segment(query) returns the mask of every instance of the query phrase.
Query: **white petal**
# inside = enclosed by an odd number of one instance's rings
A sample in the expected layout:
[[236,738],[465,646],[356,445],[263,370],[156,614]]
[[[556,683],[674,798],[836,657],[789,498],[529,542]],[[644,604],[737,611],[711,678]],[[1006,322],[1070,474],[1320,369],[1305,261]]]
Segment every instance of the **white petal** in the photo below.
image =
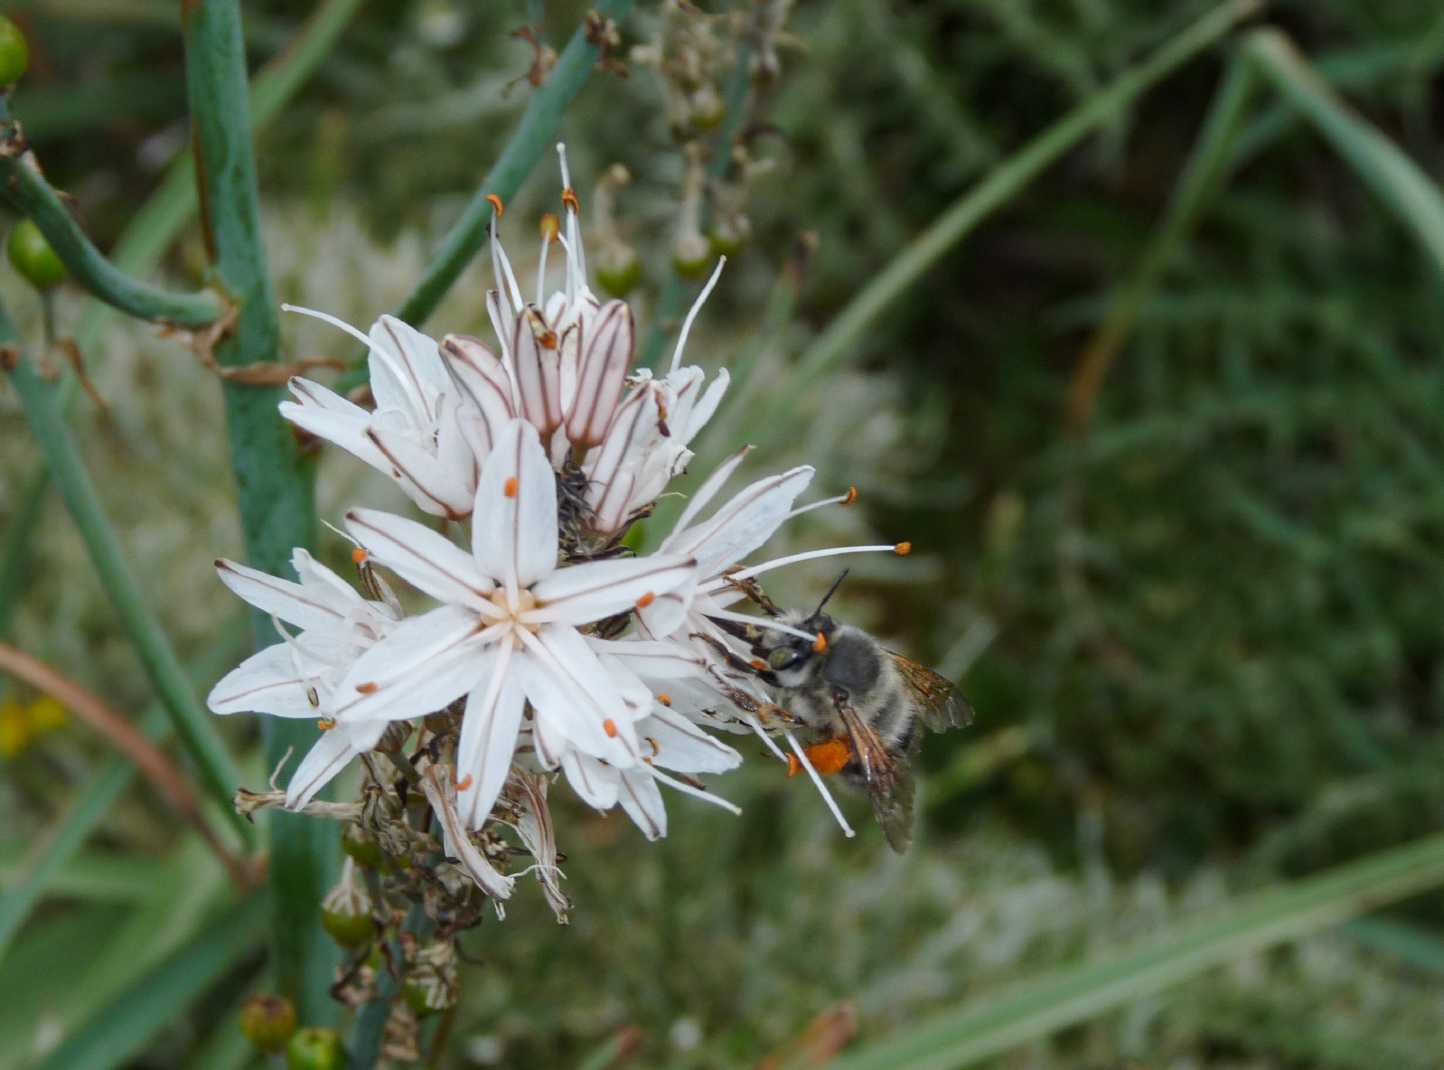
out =
[[630,639],[626,640],[610,640],[588,637],[588,644],[600,654],[610,655],[620,661],[644,680],[669,680],[706,677],[704,663],[690,648],[675,642]]
[[465,518],[472,505],[472,489],[464,471],[450,471],[432,451],[417,443],[410,432],[396,432],[374,425],[366,435],[386,461],[386,470],[418,507],[431,514],[452,519]]
[[318,561],[304,548],[298,547],[292,550],[291,565],[297,574],[304,589],[318,600],[328,605],[339,613],[348,614],[356,610],[369,610],[372,606],[353,587],[331,569]]
[[586,448],[602,442],[620,396],[633,351],[634,331],[630,308],[622,301],[609,301],[598,313],[581,339],[583,351],[575,398],[566,423],[568,439]]
[[422,789],[441,824],[443,836],[443,848],[448,856],[458,859],[462,867],[485,893],[496,899],[505,899],[511,894],[513,879],[503,875],[494,868],[471,840],[457,810],[454,783],[443,783],[447,767],[430,766],[422,775]]
[[741,756],[737,751],[712,737],[680,714],[659,706],[654,710],[653,715],[639,724],[638,729],[645,757],[656,745],[652,758],[655,765],[682,773],[720,773],[736,768],[741,764]]
[[472,526],[473,554],[484,573],[506,584],[513,595],[518,587],[529,587],[556,568],[558,546],[556,485],[553,471],[542,448],[535,427],[523,420],[513,420],[503,431],[484,468],[477,490]]
[[323,667],[318,665],[313,675],[308,676],[297,671],[297,655],[283,642],[265,648],[247,658],[214,686],[207,698],[208,709],[217,714],[231,714],[239,712],[255,712],[295,718],[319,718],[325,715],[319,704],[311,704],[310,695],[319,693],[313,689]]
[[371,414],[320,385],[302,378],[291,378],[290,389],[301,402],[283,401],[278,406],[281,416],[306,432],[333,443],[349,452],[365,463],[383,471],[388,470],[385,459],[366,436],[371,420]]
[[287,786],[286,807],[293,810],[301,809],[355,757],[374,748],[386,728],[386,722],[368,722],[354,725],[337,725],[323,732],[296,770]]
[[[595,757],[614,760],[616,764],[629,764],[636,753],[632,722],[635,718],[595,656],[588,653],[592,661],[574,665],[563,662],[568,647],[556,641],[560,628],[544,629],[535,636],[524,635],[527,648],[516,660],[515,671],[519,674],[524,691],[536,712],[536,730],[542,734],[549,757],[558,758],[574,746]],[[605,730],[608,719],[612,724],[612,735]]]
[[450,381],[440,359],[435,341],[392,315],[382,315],[370,329],[372,388],[379,409],[394,408],[413,413],[416,425],[424,425],[435,419],[436,401]]
[[[535,308],[527,307],[516,316],[512,338],[512,356],[516,372],[521,412],[544,436],[561,424],[562,417],[560,392],[558,339],[554,330],[550,331]],[[543,345],[549,334],[550,347]]]
[[481,341],[470,336],[447,335],[442,342],[441,353],[457,387],[485,419],[493,437],[514,417],[511,380],[501,360]]
[[301,628],[333,627],[344,620],[344,615],[336,609],[331,600],[306,589],[303,585],[267,574],[230,560],[218,559],[215,563],[220,579],[233,592],[259,610]]
[[439,710],[474,687],[485,665],[480,655],[496,636],[478,630],[478,616],[464,607],[447,605],[400,623],[392,633],[365,652],[336,687],[331,715],[346,721],[393,720],[422,716]]
[[752,449],[752,446],[745,446],[717,467],[694,493],[674,526],[673,530],[661,544],[661,548],[664,552],[680,541],[680,536],[685,532],[692,522],[715,496]]
[[619,798],[620,804],[649,841],[665,837],[667,828],[667,817],[660,791],[651,775],[643,770],[634,769],[621,771]]
[[815,470],[810,466],[802,466],[780,474],[757,481],[742,490],[708,520],[680,539],[674,550],[691,554],[697,558],[700,576],[710,577],[738,561],[763,544],[785,520],[794,502],[811,480]]
[[510,646],[508,642],[491,658],[483,676],[484,684],[473,689],[466,704],[457,754],[457,771],[466,788],[458,791],[458,806],[464,822],[471,828],[480,828],[487,819],[504,784],[513,759],[524,703],[522,691],[516,674],[510,671]]
[[694,583],[697,573],[691,559],[674,555],[655,555],[643,558],[587,562],[556,571],[533,587],[539,606],[522,614],[527,623],[562,621],[575,625],[585,624],[637,607],[639,602],[649,604],[660,595]]
[[726,368],[718,370],[717,375],[688,415],[685,427],[674,427],[674,434],[679,435],[683,444],[689,444],[706,424],[710,421],[727,390],[730,382],[730,376]]
[[441,534],[417,522],[380,510],[356,509],[346,513],[346,527],[360,545],[380,563],[391,569],[413,586],[443,601],[460,604],[486,612],[492,608],[489,598],[493,588],[489,580],[482,575],[472,557]]
[[[490,450],[490,437],[480,416],[462,399],[455,393],[447,393],[440,396],[436,448],[437,462],[455,483],[464,499],[463,509],[469,514],[474,500],[475,488],[479,478],[481,466]],[[466,425],[477,431],[476,435],[468,435]]]
[[573,790],[589,806],[600,811],[605,811],[617,804],[619,791],[620,775],[618,770],[576,750],[568,750],[561,759],[561,766]]

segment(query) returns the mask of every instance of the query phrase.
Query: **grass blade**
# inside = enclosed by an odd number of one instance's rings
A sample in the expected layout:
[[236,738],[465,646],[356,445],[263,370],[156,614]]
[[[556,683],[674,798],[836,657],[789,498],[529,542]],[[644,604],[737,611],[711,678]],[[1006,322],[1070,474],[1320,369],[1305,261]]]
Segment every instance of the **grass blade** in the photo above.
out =
[[1248,896],[1202,919],[1182,922],[1157,939],[1101,961],[1085,962],[1052,971],[1003,996],[969,1003],[831,1063],[830,1070],[876,1070],[904,1066],[912,1070],[950,1070],[974,1064],[1168,988],[1213,967],[1329,927],[1390,902],[1444,885],[1444,837],[1443,833],[1367,857],[1304,880],[1282,884]]

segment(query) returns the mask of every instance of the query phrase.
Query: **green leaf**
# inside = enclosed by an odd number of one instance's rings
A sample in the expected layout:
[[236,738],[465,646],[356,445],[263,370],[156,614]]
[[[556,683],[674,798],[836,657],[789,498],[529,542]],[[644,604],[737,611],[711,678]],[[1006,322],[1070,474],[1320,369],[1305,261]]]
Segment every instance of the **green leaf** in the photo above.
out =
[[1027,981],[1008,994],[971,1001],[828,1064],[830,1070],[950,1070],[974,1064],[1164,990],[1213,967],[1329,927],[1390,902],[1444,885],[1444,835],[1436,835],[1396,849],[1380,852],[1312,878],[1279,885],[1240,899],[1208,916],[1174,925],[1158,938],[1104,959],[1068,965]]

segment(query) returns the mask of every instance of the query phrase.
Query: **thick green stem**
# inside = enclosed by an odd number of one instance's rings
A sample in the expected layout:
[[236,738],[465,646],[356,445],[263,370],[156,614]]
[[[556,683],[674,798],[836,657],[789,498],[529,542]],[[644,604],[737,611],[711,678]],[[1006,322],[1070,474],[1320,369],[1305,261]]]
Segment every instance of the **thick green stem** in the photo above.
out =
[[[100,579],[160,699],[169,714],[186,749],[198,767],[206,789],[231,813],[230,802],[238,782],[237,772],[212,721],[196,702],[194,692],[165,634],[126,563],[122,549],[56,403],[56,388],[42,379],[28,361],[20,359],[13,346],[14,334],[7,318],[0,311],[0,343],[11,344],[4,359],[11,383],[15,386],[35,438]],[[248,836],[250,828],[237,818],[237,827]]]
[[962,196],[878,274],[804,352],[772,405],[760,406],[744,437],[760,445],[773,443],[795,423],[789,415],[801,397],[811,393],[819,380],[856,353],[870,325],[913,287],[920,277],[983,221],[1021,192],[1030,182],[1092,132],[1109,122],[1141,95],[1229,33],[1242,20],[1259,10],[1258,0],[1233,0],[1218,6],[1162,46],[1153,55],[1092,96],[993,169],[988,176]]
[[24,141],[17,123],[12,120],[0,126],[0,145],[8,146],[10,151],[0,151],[0,174],[7,196],[41,230],[73,279],[103,301],[140,318],[199,328],[215,322],[224,312],[224,304],[215,292],[203,291],[192,294],[176,294],[132,277],[106,259],[86,236],[56,190],[16,151]]
[[[187,82],[204,233],[215,279],[237,305],[235,329],[216,347],[216,360],[225,367],[277,360],[279,329],[261,236],[258,198],[247,95],[244,43],[239,0],[189,0],[183,8]],[[224,386],[228,425],[243,528],[250,563],[267,572],[285,574],[293,547],[312,545],[315,534],[312,482],[292,434],[277,412],[281,390],[227,382]],[[303,1021],[321,1023],[334,1019],[335,1008],[327,993],[339,952],[319,924],[319,905],[334,874],[339,847],[333,829],[300,816],[272,811],[270,815],[273,965],[279,990],[294,1000]],[[308,722],[266,718],[265,747],[269,764],[279,764],[288,752],[305,750],[314,742],[318,730]],[[268,621],[256,614],[257,644],[266,645],[275,640]]]
[[[443,239],[440,247],[417,284],[396,313],[398,317],[419,328],[438,305],[485,241],[493,209],[487,196],[494,195],[507,202],[515,194],[546,151],[557,140],[565,110],[584,85],[600,55],[600,45],[591,42],[586,24],[575,31],[543,85],[534,91],[516,129],[461,216]],[[631,8],[634,0],[602,0],[593,7],[597,15],[621,20]],[[364,365],[359,365],[340,380],[339,389],[346,390],[365,379]]]

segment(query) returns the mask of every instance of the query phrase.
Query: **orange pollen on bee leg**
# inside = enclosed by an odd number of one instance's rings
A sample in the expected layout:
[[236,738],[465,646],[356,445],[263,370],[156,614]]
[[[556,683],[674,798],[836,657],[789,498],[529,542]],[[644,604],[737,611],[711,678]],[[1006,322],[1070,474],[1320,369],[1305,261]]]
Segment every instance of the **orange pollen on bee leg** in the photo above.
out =
[[812,651],[819,654],[824,653],[828,647],[828,642],[824,633],[818,632],[812,646]]
[[504,215],[505,207],[501,197],[495,194],[487,194],[485,198],[492,206],[496,219],[500,220]]
[[373,694],[379,690],[379,684],[375,682],[368,682],[356,685],[356,691],[362,694],[367,695]]
[[894,547],[894,553],[899,556],[908,556],[912,550],[912,545],[910,541],[898,542]]
[[668,707],[672,706],[672,700],[669,694],[664,692],[656,694],[656,700],[662,705]]
[[618,734],[618,730],[615,723],[612,719],[608,718],[603,721],[603,729],[608,738],[616,738]]
[[820,775],[832,775],[844,768],[852,758],[852,751],[847,741],[840,739],[831,739],[804,748],[805,753],[815,769]]
[[512,499],[516,498],[518,491],[518,480],[516,476],[506,478],[504,486],[504,496]]
[[857,501],[859,494],[857,487],[852,484],[849,488],[840,504],[844,506],[849,506],[853,504]]
[[642,609],[652,604],[655,599],[655,593],[650,591],[645,593],[637,599],[635,604],[638,609]]
[[322,718],[317,721],[317,727],[322,731],[328,731],[336,727],[336,721],[331,718]]
[[569,187],[562,191],[561,198],[562,202],[566,208],[579,215],[580,213],[580,204],[577,195],[573,189]]
[[469,789],[473,782],[473,775],[467,774],[464,778],[456,783],[455,787],[458,792],[463,792]]
[[548,212],[542,215],[540,221],[540,229],[542,240],[549,243],[556,240],[560,232],[560,221],[557,214]]
[[351,554],[351,558],[356,565],[362,565],[369,557],[369,552],[362,547],[358,546],[352,549]]

